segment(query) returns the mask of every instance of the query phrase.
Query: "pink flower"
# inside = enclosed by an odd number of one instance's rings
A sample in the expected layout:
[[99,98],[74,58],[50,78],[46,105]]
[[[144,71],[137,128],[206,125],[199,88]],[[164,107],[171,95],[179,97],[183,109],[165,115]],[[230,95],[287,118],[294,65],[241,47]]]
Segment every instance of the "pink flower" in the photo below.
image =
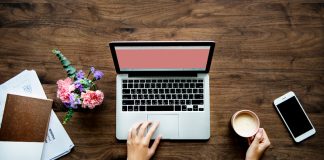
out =
[[70,96],[71,92],[67,89],[69,88],[63,88],[63,86],[60,90],[59,88],[57,92],[57,97],[61,99],[60,100],[64,103],[69,103],[70,101]]
[[68,88],[73,82],[73,80],[72,79],[68,77],[69,78],[67,78],[64,80],[59,80],[57,81],[58,89],[64,88]]
[[75,85],[73,84],[71,84],[68,89],[70,92],[74,91],[75,89]]
[[64,80],[58,80],[57,82],[58,88],[57,93],[57,97],[61,99],[60,100],[64,103],[68,103],[70,102],[70,98],[71,90],[72,92],[75,88],[73,84],[72,84],[73,82],[71,78],[67,78]]
[[99,90],[93,91],[87,90],[86,93],[82,92],[81,95],[82,100],[83,98],[82,107],[85,108],[88,106],[88,108],[92,109],[96,107],[95,106],[99,105],[103,102],[104,96],[103,92],[102,92]]

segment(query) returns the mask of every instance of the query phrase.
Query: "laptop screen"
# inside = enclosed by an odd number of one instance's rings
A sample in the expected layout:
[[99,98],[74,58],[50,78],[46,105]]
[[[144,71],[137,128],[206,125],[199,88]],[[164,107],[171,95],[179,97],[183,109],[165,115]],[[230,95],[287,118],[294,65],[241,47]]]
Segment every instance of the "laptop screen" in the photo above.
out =
[[120,71],[205,71],[207,66],[208,58],[210,52],[211,46],[116,46],[115,49],[117,59],[119,65]]

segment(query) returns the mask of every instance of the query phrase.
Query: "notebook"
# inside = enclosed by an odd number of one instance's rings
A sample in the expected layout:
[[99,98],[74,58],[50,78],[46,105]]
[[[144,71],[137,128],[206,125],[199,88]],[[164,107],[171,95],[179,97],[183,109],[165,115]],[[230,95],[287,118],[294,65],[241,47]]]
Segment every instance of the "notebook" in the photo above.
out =
[[25,146],[23,150],[15,150],[15,154],[1,153],[1,159],[41,159],[44,144],[48,128],[49,121],[53,102],[52,100],[34,98],[16,95],[8,94],[6,102],[1,126],[0,131],[0,141],[5,141],[0,147],[6,147],[5,143],[7,142],[11,145],[16,144],[16,147],[20,147]]

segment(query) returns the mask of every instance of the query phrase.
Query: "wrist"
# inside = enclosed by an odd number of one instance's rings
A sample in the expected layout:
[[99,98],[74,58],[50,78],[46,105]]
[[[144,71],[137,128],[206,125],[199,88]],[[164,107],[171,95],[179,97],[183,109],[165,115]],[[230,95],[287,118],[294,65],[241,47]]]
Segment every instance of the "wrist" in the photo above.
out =
[[246,155],[245,160],[259,160],[259,156],[247,156]]

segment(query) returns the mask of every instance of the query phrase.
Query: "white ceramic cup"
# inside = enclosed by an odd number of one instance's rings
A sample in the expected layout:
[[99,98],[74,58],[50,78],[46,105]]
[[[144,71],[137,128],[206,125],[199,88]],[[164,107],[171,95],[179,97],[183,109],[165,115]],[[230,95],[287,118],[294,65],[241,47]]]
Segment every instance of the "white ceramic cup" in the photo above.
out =
[[257,115],[253,112],[249,110],[240,110],[233,114],[233,115],[231,119],[231,124],[234,130],[238,135],[242,137],[247,138],[254,136],[257,133],[260,126],[260,121]]

